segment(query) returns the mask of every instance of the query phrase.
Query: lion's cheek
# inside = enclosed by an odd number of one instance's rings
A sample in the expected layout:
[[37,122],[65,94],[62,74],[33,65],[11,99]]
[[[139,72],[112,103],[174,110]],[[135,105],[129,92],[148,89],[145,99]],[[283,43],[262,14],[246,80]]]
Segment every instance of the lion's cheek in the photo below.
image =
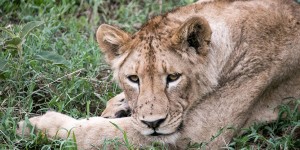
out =
[[[176,88],[168,93],[169,100],[174,103],[176,103],[174,107],[175,111],[179,111],[178,109],[181,108],[183,109],[181,111],[184,111],[189,108],[190,104],[191,106],[195,100],[193,98],[192,94],[189,93],[193,93],[193,87],[194,87],[192,82],[190,82],[190,80],[186,78],[186,79],[181,82]],[[179,103],[180,107],[177,106]]]
[[133,110],[135,106],[136,101],[137,102],[139,91],[138,91],[135,89],[129,86],[126,86],[122,89],[124,90],[125,98],[128,102],[129,107]]

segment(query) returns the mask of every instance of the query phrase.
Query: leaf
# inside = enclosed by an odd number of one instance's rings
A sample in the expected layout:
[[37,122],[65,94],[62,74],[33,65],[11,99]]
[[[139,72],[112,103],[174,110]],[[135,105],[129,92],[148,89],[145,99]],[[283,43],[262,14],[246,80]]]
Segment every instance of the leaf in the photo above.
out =
[[116,124],[110,121],[109,120],[110,123],[123,133],[123,139],[125,143],[126,148],[130,150],[133,150],[132,145],[129,143],[126,131],[125,131],[122,129]]
[[90,118],[90,101],[88,99],[86,106],[87,119]]
[[8,61],[6,60],[0,60],[0,80],[7,79],[9,76],[7,68],[6,70],[6,65]]
[[41,21],[33,21],[31,22],[30,22],[23,26],[22,30],[20,32],[20,38],[23,39],[27,36],[30,31],[39,26],[43,24],[45,22]]
[[6,67],[7,61],[5,60],[1,60],[0,58],[0,73],[5,70],[5,65]]
[[18,37],[14,37],[14,38],[7,40],[3,43],[6,45],[11,45],[18,46],[22,41],[22,39]]
[[15,37],[11,39],[9,39],[4,41],[2,49],[5,50],[12,50],[11,53],[13,56],[15,55],[17,50],[21,50],[21,46],[20,46],[22,41],[21,40],[19,37]]
[[77,145],[75,133],[73,132],[72,131],[72,136],[75,146],[74,148],[77,149]]
[[69,61],[68,61],[62,56],[56,53],[51,52],[47,51],[43,51],[37,54],[38,59],[44,60],[52,63],[55,65],[63,66],[65,67],[70,68],[71,65]]
[[10,35],[12,39],[14,36],[15,38],[15,36],[12,31],[9,30],[3,27],[0,27],[0,30],[4,31]]

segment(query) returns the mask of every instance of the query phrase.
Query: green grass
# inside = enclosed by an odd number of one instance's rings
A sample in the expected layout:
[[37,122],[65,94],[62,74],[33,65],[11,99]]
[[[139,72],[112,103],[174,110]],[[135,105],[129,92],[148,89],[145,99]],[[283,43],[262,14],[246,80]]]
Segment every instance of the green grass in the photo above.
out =
[[289,105],[281,105],[279,109],[279,118],[274,122],[267,124],[255,124],[248,128],[243,130],[244,134],[241,135],[234,138],[232,142],[228,145],[227,149],[281,149],[287,150],[290,149],[300,149],[300,115],[299,111],[300,107],[300,100],[293,99]]
[[[194,0],[171,0],[167,2],[158,0],[131,1],[127,0],[114,1],[90,0],[86,1],[60,0],[34,0],[30,1],[20,0],[0,1],[0,14],[5,14],[0,16],[0,64],[0,149],[76,149],[75,139],[71,132],[68,140],[54,139],[48,139],[42,134],[32,134],[28,139],[17,136],[15,131],[17,122],[36,115],[42,114],[49,110],[53,110],[67,114],[75,118],[94,116],[99,116],[103,109],[107,100],[121,91],[112,80],[111,72],[108,65],[106,65],[95,41],[95,32],[98,26],[102,23],[114,24],[130,32],[136,31],[138,27],[150,17],[169,10],[174,7],[190,3]],[[249,149],[255,145],[262,148],[291,149],[299,147],[299,112],[297,111],[285,119],[281,118],[278,122],[268,125],[255,125],[249,129],[245,129],[246,133],[242,136],[236,137],[227,148]],[[148,149],[166,149],[162,144],[155,143]],[[116,144],[121,143],[117,138],[106,142],[106,144]],[[294,111],[284,106],[285,114]],[[191,148],[199,148],[202,144],[193,144]],[[127,147],[131,145],[126,142]]]

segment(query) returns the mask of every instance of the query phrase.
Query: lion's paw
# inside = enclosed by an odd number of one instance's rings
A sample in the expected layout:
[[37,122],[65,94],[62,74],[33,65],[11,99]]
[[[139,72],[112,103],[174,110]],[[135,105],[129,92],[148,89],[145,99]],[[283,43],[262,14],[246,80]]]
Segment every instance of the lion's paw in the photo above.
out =
[[[66,115],[52,111],[50,111],[43,115],[30,118],[28,121],[24,120],[19,122],[18,125],[16,132],[18,135],[29,136],[31,131],[31,129],[34,129],[35,133],[37,131],[41,131],[46,133],[47,135],[51,137],[57,135],[58,133],[64,135],[67,130],[73,127],[74,127],[76,121],[77,120]],[[59,130],[61,129],[68,129],[66,130]],[[30,128],[31,127],[32,127],[34,128]]]
[[24,120],[19,122],[18,121],[17,128],[16,132],[18,135],[29,136],[32,128],[30,127],[34,127],[38,125],[40,121],[40,118],[43,116],[35,116],[37,117],[33,117],[29,119],[27,120],[29,121]]
[[107,104],[106,109],[102,112],[101,117],[108,118],[118,118],[127,117],[131,115],[131,110],[125,97],[124,93],[121,93],[119,94],[108,101]]

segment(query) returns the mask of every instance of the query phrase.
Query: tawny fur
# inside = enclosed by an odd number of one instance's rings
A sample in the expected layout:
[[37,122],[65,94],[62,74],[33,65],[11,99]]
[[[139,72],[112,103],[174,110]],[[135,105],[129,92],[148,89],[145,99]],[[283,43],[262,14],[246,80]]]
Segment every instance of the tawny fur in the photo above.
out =
[[[100,146],[104,139],[117,137],[122,138],[122,134],[109,121],[114,122],[126,131],[130,141],[137,147],[147,145],[154,141],[159,141],[176,146],[179,149],[184,149],[188,142],[206,142],[222,128],[232,126],[238,130],[226,130],[214,140],[208,144],[208,148],[215,149],[225,146],[240,129],[256,122],[268,122],[277,118],[277,106],[285,101],[286,97],[300,98],[300,6],[292,0],[269,0],[219,1],[203,0],[197,3],[179,8],[164,15],[155,17],[150,20],[136,33],[131,35],[115,27],[107,25],[101,25],[97,32],[97,40],[102,51],[106,56],[107,61],[114,71],[114,77],[124,91],[125,96],[132,111],[132,117],[113,119],[106,119],[98,117],[82,120],[76,120],[64,115],[53,112],[49,112],[42,116],[31,118],[31,123],[41,130],[47,130],[49,137],[54,136],[56,131],[61,128],[72,129],[75,133],[79,149],[91,149],[95,146]],[[155,131],[165,135],[151,136],[154,130],[146,125],[142,121],[154,121],[160,119],[165,119]],[[182,75],[175,81],[167,82],[168,75],[176,73]],[[136,75],[140,78],[138,84],[127,79],[132,75]],[[60,137],[64,138],[66,133],[59,133]],[[18,132],[21,133],[22,121]]]
[[128,113],[123,115],[129,116],[130,114],[130,109],[127,100],[125,100],[125,96],[124,93],[120,93],[108,101],[106,107],[104,111],[102,112],[101,117],[108,118],[116,118],[125,117],[119,115],[117,114],[121,112]]

